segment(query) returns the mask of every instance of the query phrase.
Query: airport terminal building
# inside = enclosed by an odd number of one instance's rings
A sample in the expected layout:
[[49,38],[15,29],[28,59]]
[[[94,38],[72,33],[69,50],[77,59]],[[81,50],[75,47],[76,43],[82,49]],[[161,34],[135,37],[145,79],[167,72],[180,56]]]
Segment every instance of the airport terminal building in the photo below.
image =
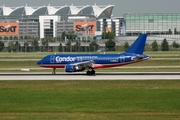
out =
[[[114,31],[116,38],[114,39],[120,43],[118,44],[123,44],[124,41],[132,40],[136,39],[134,38],[141,33],[147,33],[152,36],[148,37],[148,38],[151,44],[154,39],[159,40],[158,44],[161,43],[162,39],[168,37],[163,35],[168,35],[170,30],[173,35],[180,33],[180,13],[158,13],[153,14],[137,13],[126,13],[121,17],[112,17],[112,12],[115,5],[96,5],[76,6],[72,5],[58,6],[50,6],[52,5],[45,6],[28,6],[28,5],[16,7],[7,7],[4,5],[0,7],[0,36],[1,40],[6,40],[2,38],[7,38],[14,37],[19,38],[13,40],[24,40],[25,37],[35,37],[39,39],[39,40],[43,39],[47,37],[57,38],[61,36],[63,32],[67,32],[74,31],[77,36],[81,38],[85,36],[87,40],[89,36],[92,38],[95,36],[99,36],[97,40],[102,39],[102,32],[107,31]],[[167,39],[172,42],[180,38],[180,36],[171,36]],[[55,45],[57,46],[60,44],[58,43]],[[131,36],[136,36],[132,38]]]
[[133,33],[140,33],[145,32],[151,34],[167,34],[169,31],[170,29],[173,33],[175,28],[177,30],[175,31],[180,31],[180,13],[172,14],[168,14],[164,13],[160,14],[135,14],[127,13],[122,17],[124,18],[126,23],[125,24],[126,33],[130,34]]
[[[43,38],[48,36],[51,37],[56,37],[61,36],[62,32],[76,31],[75,32],[76,34],[81,35],[86,34],[95,36],[96,35],[100,34],[104,31],[105,31],[107,27],[113,30],[116,34],[116,36],[120,36],[120,20],[119,18],[111,19],[112,13],[112,11],[114,7],[114,5],[98,5],[74,6],[73,4],[69,6],[65,5],[66,6],[53,6],[47,5],[49,6],[32,7],[28,6],[12,7],[1,6],[0,9],[0,22],[1,30],[0,35],[3,36],[17,36],[21,38],[25,36],[36,37]],[[14,29],[12,31],[12,25]]]

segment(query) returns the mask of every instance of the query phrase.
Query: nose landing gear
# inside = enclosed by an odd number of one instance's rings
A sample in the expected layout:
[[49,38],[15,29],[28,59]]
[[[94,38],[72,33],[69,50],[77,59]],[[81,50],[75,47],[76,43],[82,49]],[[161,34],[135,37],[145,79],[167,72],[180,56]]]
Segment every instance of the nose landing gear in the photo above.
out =
[[56,73],[56,68],[53,68],[53,70],[52,74],[55,75]]

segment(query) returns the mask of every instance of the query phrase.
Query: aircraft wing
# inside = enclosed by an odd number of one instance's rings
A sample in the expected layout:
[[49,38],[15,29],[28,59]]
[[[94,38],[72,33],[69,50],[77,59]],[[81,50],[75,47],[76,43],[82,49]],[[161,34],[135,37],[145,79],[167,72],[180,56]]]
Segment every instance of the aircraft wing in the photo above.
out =
[[94,61],[92,60],[89,61],[79,62],[71,64],[69,65],[79,66],[77,67],[86,68],[92,68],[94,63]]

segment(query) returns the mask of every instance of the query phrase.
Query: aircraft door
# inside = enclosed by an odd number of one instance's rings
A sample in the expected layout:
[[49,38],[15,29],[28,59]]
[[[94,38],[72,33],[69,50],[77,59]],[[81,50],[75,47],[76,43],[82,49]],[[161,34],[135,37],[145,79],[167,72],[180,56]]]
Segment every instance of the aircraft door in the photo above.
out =
[[77,61],[80,62],[82,62],[82,57],[77,57]]
[[55,63],[55,56],[54,55],[50,57],[50,63]]
[[123,62],[125,62],[125,56],[123,55],[120,56],[120,60],[121,64]]

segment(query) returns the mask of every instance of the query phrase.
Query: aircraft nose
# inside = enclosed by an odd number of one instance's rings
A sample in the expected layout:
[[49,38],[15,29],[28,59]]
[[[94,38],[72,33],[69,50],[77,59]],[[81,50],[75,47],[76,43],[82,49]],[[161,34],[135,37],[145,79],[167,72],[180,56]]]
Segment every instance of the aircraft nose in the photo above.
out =
[[37,65],[40,65],[42,63],[40,59],[37,63]]

